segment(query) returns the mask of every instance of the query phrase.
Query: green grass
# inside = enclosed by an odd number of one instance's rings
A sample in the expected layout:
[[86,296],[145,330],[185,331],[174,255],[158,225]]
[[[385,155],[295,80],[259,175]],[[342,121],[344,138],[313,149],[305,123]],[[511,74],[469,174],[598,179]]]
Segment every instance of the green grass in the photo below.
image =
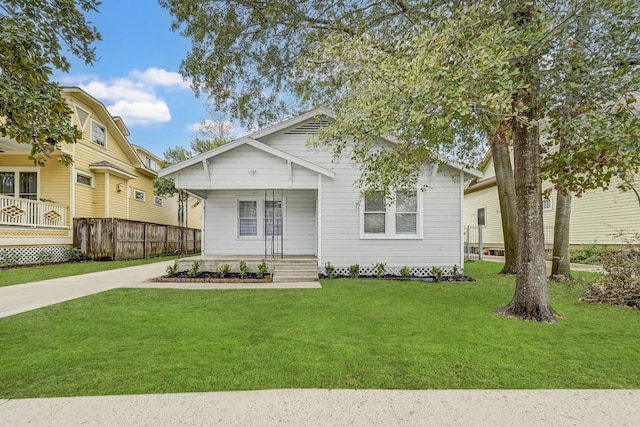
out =
[[89,261],[74,263],[69,263],[46,265],[30,267],[19,267],[0,270],[0,287],[37,281],[78,275],[139,265],[171,260],[185,257],[183,256],[168,256],[164,257],[132,260],[116,261]]
[[565,317],[556,325],[514,320],[492,314],[492,310],[508,303],[513,293],[514,279],[497,276],[501,264],[479,262],[467,264],[466,273],[476,278],[478,282],[426,283],[339,279],[323,282],[323,289],[194,291],[147,289],[118,289],[0,320],[0,398],[11,398],[293,388],[463,389],[640,388],[640,311],[578,302],[585,289],[582,284],[550,284],[551,304]]

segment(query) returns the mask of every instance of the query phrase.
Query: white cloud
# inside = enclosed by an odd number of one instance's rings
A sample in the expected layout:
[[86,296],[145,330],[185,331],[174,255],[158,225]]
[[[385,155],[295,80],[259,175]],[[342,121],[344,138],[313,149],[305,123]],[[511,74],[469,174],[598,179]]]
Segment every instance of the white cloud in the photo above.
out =
[[183,82],[180,73],[167,71],[159,68],[149,68],[145,71],[133,70],[126,77],[116,78],[105,81],[96,76],[86,75],[65,78],[64,83],[78,86],[94,97],[104,102],[111,115],[122,117],[126,125],[130,127],[141,126],[146,126],[171,120],[171,114],[168,105],[156,91],[171,88],[181,90],[189,89],[189,82]]
[[167,104],[163,101],[155,101],[147,102],[143,101],[135,102],[131,102],[124,100],[120,100],[114,104],[106,107],[113,116],[120,116],[128,126],[144,126],[156,123],[171,121],[171,115]]
[[163,69],[155,68],[150,68],[142,72],[138,70],[133,70],[129,75],[140,81],[151,85],[164,86],[174,86],[180,89],[190,89],[190,81],[184,81],[181,75],[176,72],[170,72]]

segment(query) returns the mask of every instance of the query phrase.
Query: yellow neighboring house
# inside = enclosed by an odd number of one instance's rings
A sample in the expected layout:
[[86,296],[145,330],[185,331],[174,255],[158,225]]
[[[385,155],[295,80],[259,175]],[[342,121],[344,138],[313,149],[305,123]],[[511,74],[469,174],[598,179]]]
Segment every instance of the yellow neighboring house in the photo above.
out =
[[[618,245],[626,243],[639,243],[638,238],[640,231],[640,202],[633,191],[623,191],[618,188],[620,181],[613,180],[608,190],[589,190],[581,197],[573,197],[570,227],[570,243],[572,247],[591,244],[606,245]],[[493,159],[490,150],[478,168],[484,173],[484,177],[471,180],[464,189],[464,226],[472,226],[471,244],[478,242],[472,228],[480,224],[483,233],[483,248],[491,252],[503,248],[502,226]],[[556,191],[552,191],[550,199],[543,199],[543,218],[545,230],[545,244],[549,249],[553,243],[553,231],[555,219],[555,211]],[[553,186],[548,182],[543,182],[543,191]],[[640,189],[640,179],[635,187]]]
[[[66,167],[59,163],[55,157],[49,158],[45,167],[36,167],[27,158],[31,146],[0,138],[0,264],[40,262],[44,252],[48,261],[63,260],[67,249],[73,244],[73,218],[114,218],[168,225],[178,226],[178,198],[155,198],[152,181],[156,177],[160,158],[141,147],[131,145],[127,139],[129,132],[121,118],[111,116],[103,104],[80,88],[63,88],[63,94],[73,111],[72,121],[82,132],[82,138],[74,144],[64,145],[61,150],[72,155],[73,165]],[[191,196],[186,224],[190,228],[201,229],[202,216],[201,205],[192,209],[195,199]]]

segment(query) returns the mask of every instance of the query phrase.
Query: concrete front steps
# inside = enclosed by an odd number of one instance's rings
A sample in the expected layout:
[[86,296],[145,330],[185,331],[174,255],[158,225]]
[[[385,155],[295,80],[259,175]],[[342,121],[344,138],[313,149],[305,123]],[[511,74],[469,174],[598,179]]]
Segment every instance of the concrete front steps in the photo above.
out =
[[293,258],[291,259],[275,259],[273,263],[273,271],[272,280],[274,283],[295,282],[303,282],[318,281],[318,273],[317,258]]

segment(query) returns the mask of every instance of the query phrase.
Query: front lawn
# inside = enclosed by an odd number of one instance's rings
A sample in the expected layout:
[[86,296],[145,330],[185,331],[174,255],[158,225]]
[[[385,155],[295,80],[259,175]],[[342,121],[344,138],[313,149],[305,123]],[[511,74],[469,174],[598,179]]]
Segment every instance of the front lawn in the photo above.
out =
[[501,264],[478,262],[467,264],[465,272],[478,282],[433,283],[338,279],[323,281],[323,289],[277,290],[231,290],[203,291],[144,289],[118,289],[26,313],[0,319],[0,398],[8,398],[294,388],[468,389],[533,388],[640,388],[640,311],[576,301],[584,292],[582,285],[550,284],[553,307],[565,317],[556,325],[520,321],[493,315],[492,311],[510,301],[515,279],[497,276]]

